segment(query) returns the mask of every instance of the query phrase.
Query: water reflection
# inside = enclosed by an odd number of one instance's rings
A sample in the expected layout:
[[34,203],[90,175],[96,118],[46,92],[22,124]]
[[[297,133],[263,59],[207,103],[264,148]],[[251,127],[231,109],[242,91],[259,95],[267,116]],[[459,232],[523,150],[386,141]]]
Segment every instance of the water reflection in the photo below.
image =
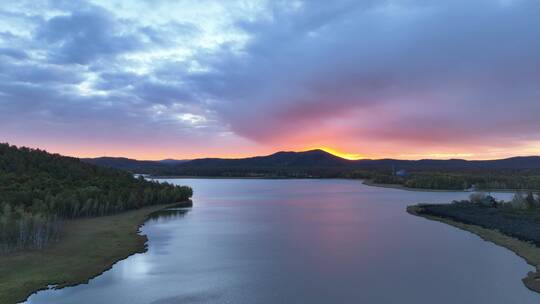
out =
[[169,208],[157,211],[149,215],[148,220],[150,222],[158,222],[161,220],[165,221],[176,220],[181,218],[185,216],[191,209],[190,207],[182,207],[178,208],[173,207]]
[[195,195],[194,209],[174,208],[155,213],[141,229],[149,237],[148,251],[118,263],[111,270],[83,285],[58,290],[38,292],[27,303],[81,304],[112,303],[146,304],[199,303],[269,303],[434,303],[443,304],[466,303],[540,303],[540,296],[526,289],[520,280],[532,268],[510,251],[484,241],[474,235],[440,223],[409,215],[404,211],[407,205],[420,202],[443,203],[465,198],[469,193],[451,192],[416,192],[368,187],[351,180],[212,180],[169,180],[169,182],[193,186]]

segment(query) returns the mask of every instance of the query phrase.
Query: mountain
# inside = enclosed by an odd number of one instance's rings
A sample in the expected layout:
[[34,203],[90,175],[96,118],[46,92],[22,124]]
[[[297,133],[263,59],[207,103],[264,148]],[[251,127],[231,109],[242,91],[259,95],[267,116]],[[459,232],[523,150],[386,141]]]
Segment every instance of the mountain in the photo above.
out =
[[322,150],[310,150],[301,152],[278,152],[270,155],[235,159],[213,158],[205,158],[190,160],[174,160],[170,159],[159,161],[141,161],[132,159],[104,157],[91,159],[82,159],[86,162],[102,166],[127,170],[133,173],[144,173],[158,175],[200,176],[280,176],[309,176],[332,177],[342,176],[356,170],[379,171],[401,170],[416,171],[435,171],[439,170],[448,171],[473,170],[540,170],[540,156],[518,157],[496,160],[471,161],[460,159],[438,160],[433,159],[413,160],[383,159],[374,159],[348,160]]
[[256,167],[260,168],[275,167],[309,167],[313,166],[320,167],[342,167],[350,165],[350,161],[321,150],[309,150],[311,151],[297,152],[278,152],[270,155],[237,159],[206,158],[193,160],[182,164],[178,167],[187,168],[194,168],[199,167],[210,168],[218,168],[227,167],[231,168],[240,167]]
[[301,152],[278,152],[271,155],[237,159],[206,158],[191,160],[183,160],[167,159],[159,161],[144,161],[126,158],[114,157],[85,158],[81,160],[87,163],[107,167],[126,170],[135,173],[143,173],[161,175],[188,175],[201,175],[194,171],[200,169],[204,169],[206,173],[210,170],[218,169],[223,170],[227,169],[242,170],[242,172],[249,171],[250,168],[265,169],[265,173],[276,168],[296,168],[323,167],[327,168],[332,167],[345,167],[350,165],[350,161],[321,150],[312,150]]
[[167,165],[175,165],[187,162],[190,160],[186,160],[168,159],[164,159],[157,162]]

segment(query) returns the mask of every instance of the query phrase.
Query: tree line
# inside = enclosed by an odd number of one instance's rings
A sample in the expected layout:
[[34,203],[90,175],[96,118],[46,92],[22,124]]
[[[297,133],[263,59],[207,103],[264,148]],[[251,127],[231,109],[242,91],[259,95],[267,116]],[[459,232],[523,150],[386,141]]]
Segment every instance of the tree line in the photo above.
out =
[[[376,167],[364,169],[359,169],[352,166],[347,167],[315,166],[281,166],[253,167],[248,166],[244,167],[212,167],[182,168],[181,175],[185,176],[220,177],[250,177],[273,178],[336,178],[365,179],[380,184],[398,184],[410,188],[448,190],[460,190],[474,188],[479,190],[486,189],[514,190],[527,189],[540,190],[540,170],[536,169],[452,169],[415,169],[407,170],[406,176],[397,176],[393,173],[399,169]],[[162,169],[159,174],[168,175],[174,175],[179,173],[172,167],[170,171]]]
[[81,162],[79,159],[49,153],[41,150],[0,144],[0,252],[7,252],[22,249],[40,249],[60,237],[62,222],[67,219],[108,215],[128,210],[159,204],[170,204],[189,200],[193,194],[191,188],[146,180],[142,177],[134,178],[132,174],[120,170],[100,167]]
[[478,190],[500,189],[501,190],[540,190],[540,172],[537,170],[459,170],[437,171],[433,170],[429,171],[414,171],[403,177],[394,176],[391,171],[384,171],[368,172],[363,175],[370,178],[373,182],[383,184],[398,184],[412,188],[431,189],[460,190],[474,188]]

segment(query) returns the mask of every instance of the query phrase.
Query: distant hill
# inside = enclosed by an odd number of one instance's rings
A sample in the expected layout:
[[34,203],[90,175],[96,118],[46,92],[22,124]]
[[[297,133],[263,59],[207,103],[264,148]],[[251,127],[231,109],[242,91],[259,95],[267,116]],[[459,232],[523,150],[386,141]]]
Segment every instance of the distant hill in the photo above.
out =
[[190,160],[186,160],[168,159],[164,159],[157,162],[167,165],[175,165],[187,162]]
[[471,161],[460,159],[438,160],[431,159],[415,160],[400,160],[392,159],[370,160],[362,160],[352,161],[353,164],[359,168],[363,168],[367,169],[372,168],[389,168],[393,167],[401,169],[416,170],[480,170],[484,169],[491,170],[508,169],[512,170],[535,169],[540,169],[540,156],[530,156],[528,157],[517,157],[495,160],[487,160]]
[[181,160],[141,161],[132,159],[105,157],[90,159],[82,159],[86,162],[102,166],[127,170],[134,173],[143,173],[161,175],[230,176],[265,175],[319,176],[324,171],[333,176],[340,172],[348,172],[356,170],[409,170],[413,171],[454,170],[540,170],[540,156],[518,157],[496,160],[472,161],[460,159],[438,160],[429,159],[417,160],[377,159],[348,160],[322,150],[310,150],[301,152],[278,152],[270,155],[235,159],[213,158],[204,158],[192,160]]
[[204,158],[192,160],[181,160],[167,159],[159,161],[144,161],[126,158],[110,157],[88,158],[80,159],[84,162],[100,166],[126,170],[135,173],[142,173],[162,175],[164,174],[179,175],[199,169],[236,169],[249,170],[251,168],[273,170],[274,168],[321,167],[345,167],[350,165],[350,161],[321,150],[313,150],[302,152],[278,152],[271,155],[237,159],[208,158]]
[[180,164],[187,161],[185,160],[181,160],[167,159],[159,161],[148,161],[131,159],[127,158],[117,157],[100,157],[96,158],[85,158],[81,159],[82,161],[90,164],[97,165],[104,167],[126,170],[135,173],[154,173],[167,168],[167,167]]
[[343,167],[348,166],[352,163],[350,161],[321,150],[309,150],[311,151],[297,152],[279,152],[266,156],[250,157],[248,158],[234,159],[208,158],[198,159],[183,163],[178,167],[187,168],[195,168],[200,167],[211,168],[230,167],[228,168],[243,167],[265,167],[309,167],[313,166],[320,167]]

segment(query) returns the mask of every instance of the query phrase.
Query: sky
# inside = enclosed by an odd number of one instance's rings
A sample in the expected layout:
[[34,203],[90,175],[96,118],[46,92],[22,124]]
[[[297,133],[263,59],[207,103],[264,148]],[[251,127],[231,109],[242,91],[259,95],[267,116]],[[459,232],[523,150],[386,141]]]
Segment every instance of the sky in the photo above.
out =
[[0,141],[78,157],[119,156],[141,159],[216,157],[240,157],[269,154],[280,150],[297,151],[321,148],[349,158],[395,158],[410,159],[433,158],[491,159],[522,155],[540,155],[540,0],[341,0],[329,1],[159,0],[121,1],[117,0],[67,1],[1,1],[0,6]]

